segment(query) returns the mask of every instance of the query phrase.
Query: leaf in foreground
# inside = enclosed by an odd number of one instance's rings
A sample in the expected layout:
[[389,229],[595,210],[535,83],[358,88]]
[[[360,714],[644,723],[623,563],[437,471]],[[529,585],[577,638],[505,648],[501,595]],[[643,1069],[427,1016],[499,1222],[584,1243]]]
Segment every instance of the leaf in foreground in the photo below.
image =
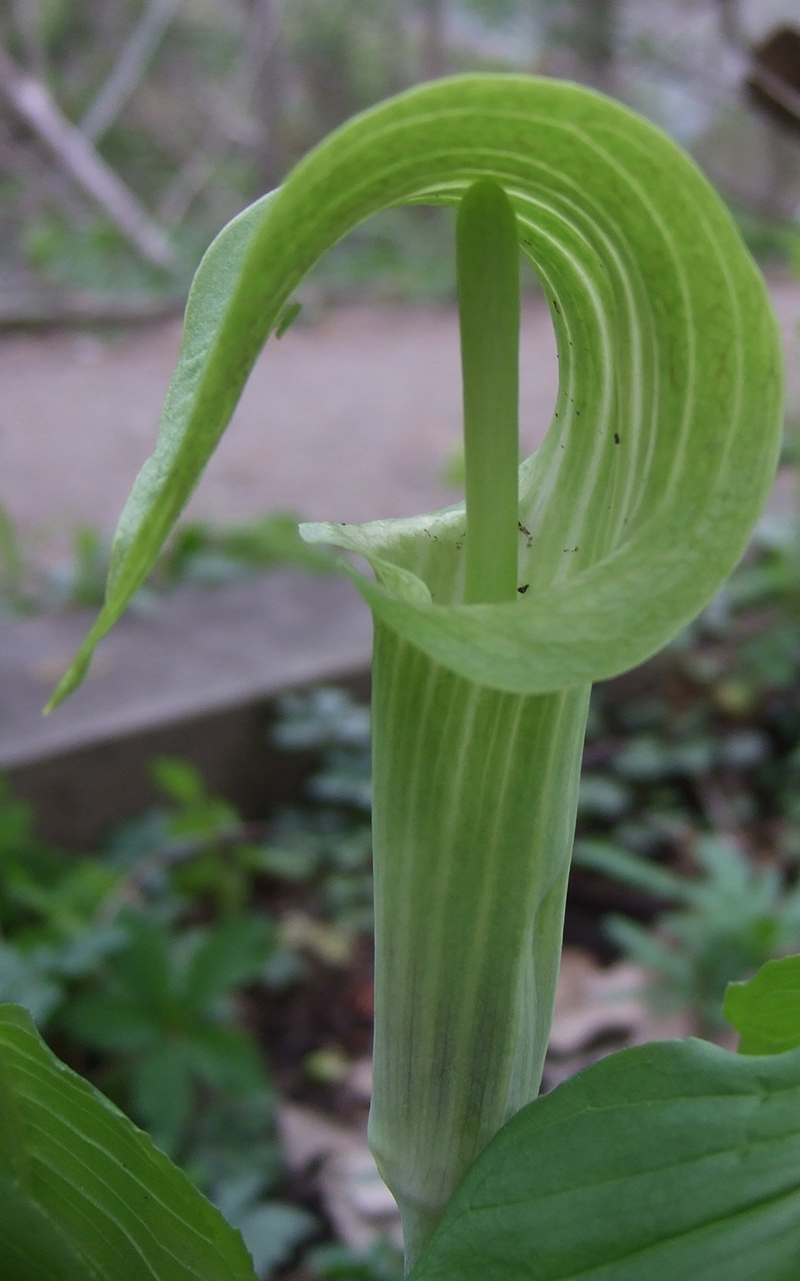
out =
[[0,1277],[15,1281],[255,1281],[250,1259],[240,1237],[147,1137],[94,1088],[56,1059],[39,1037],[28,1014],[18,1006],[0,1005]]
[[766,1055],[779,1053],[800,1046],[800,955],[767,962],[748,982],[729,983],[726,991],[723,1010],[726,1019],[740,1034],[739,1053],[747,1055]]
[[800,1273],[800,1051],[762,1058],[741,1058],[701,1041],[656,1043],[616,1054],[593,1066],[520,1112],[504,1127],[467,1174],[412,1274],[413,1281],[633,1281],[795,1281]]

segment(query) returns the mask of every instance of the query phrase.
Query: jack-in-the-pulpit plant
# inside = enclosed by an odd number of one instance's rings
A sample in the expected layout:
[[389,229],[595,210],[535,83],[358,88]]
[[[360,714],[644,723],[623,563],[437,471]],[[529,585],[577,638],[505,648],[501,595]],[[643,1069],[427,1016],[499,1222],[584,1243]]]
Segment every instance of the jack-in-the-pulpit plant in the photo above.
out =
[[[55,699],[63,698],[82,678],[94,646],[137,592],[228,421],[261,346],[287,315],[294,289],[323,253],[372,212],[408,202],[458,206],[457,256],[464,384],[466,503],[431,515],[352,526],[307,525],[304,536],[366,557],[374,577],[346,567],[374,614],[374,847],[376,915],[376,1029],[370,1143],[402,1213],[408,1267],[419,1281],[449,1278],[745,1281],[795,1281],[800,1272],[800,1062],[797,1050],[772,1058],[739,1058],[699,1042],[666,1044],[618,1054],[537,1101],[553,1005],[585,719],[591,681],[613,676],[651,655],[704,606],[740,556],[769,489],[778,451],[781,399],[779,340],[764,286],[723,206],[691,161],[662,133],[615,102],[574,85],[516,76],[466,76],[417,88],[349,122],[309,154],[282,185],[234,220],[209,249],[192,288],[180,361],[168,394],[156,451],[139,476],[118,527],[105,607]],[[517,466],[518,247],[534,266],[552,313],[560,364],[559,399],[543,448]]]

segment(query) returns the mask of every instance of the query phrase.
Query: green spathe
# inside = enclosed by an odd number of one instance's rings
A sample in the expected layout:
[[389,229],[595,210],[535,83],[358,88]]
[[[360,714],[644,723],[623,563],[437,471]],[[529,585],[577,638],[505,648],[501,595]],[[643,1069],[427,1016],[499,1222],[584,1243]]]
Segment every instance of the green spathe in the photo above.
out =
[[538,1093],[554,1003],[589,687],[551,695],[514,695],[466,681],[377,623],[373,665],[373,839],[375,882],[375,1020],[373,1090],[368,1137],[378,1164],[401,1209],[407,1258],[413,1259],[443,1211],[457,1183],[500,1126]]
[[526,595],[508,604],[463,606],[464,510],[353,529],[329,526],[306,529],[306,536],[359,550],[371,560],[381,581],[358,580],[375,614],[438,661],[482,684],[522,693],[545,692],[611,676],[650,655],[703,606],[739,557],[770,485],[777,457],[781,406],[780,346],[765,287],[722,203],[691,161],[662,132],[611,100],[574,85],[518,76],[466,76],[422,86],[359,116],[329,137],[296,168],[278,191],[256,203],[220,234],[201,264],[190,296],[181,358],[166,400],[156,452],[138,477],[116,535],[106,606],[53,700],[58,702],[81,680],[95,645],[138,589],[227,424],[255,359],[302,277],[329,247],[370,214],[400,203],[457,203],[471,183],[486,176],[503,186],[516,213],[521,248],[535,267],[551,307],[559,349],[560,387],[553,425],[541,450],[520,468],[519,578]]

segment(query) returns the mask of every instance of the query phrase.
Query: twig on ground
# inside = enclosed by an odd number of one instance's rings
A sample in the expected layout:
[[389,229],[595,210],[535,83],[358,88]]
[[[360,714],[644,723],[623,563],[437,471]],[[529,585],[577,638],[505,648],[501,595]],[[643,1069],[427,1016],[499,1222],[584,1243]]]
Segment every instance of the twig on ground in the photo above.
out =
[[141,82],[151,60],[182,0],[149,0],[111,72],[80,122],[79,129],[89,141],[96,142],[110,127]]
[[111,221],[146,260],[162,268],[174,269],[176,265],[175,253],[166,234],[151,218],[136,196],[109,165],[105,162],[85,136],[62,113],[47,88],[33,77],[26,75],[0,45],[0,93],[14,111],[50,149],[58,161],[71,175],[102,207]]
[[[159,218],[173,228],[182,222],[195,199],[210,182],[216,169],[236,140],[228,118],[221,112],[216,112],[210,121],[204,139],[196,150],[190,155],[162,194],[158,207]],[[279,38],[285,0],[256,0],[248,30],[242,43],[242,56],[231,79],[230,92],[246,109],[252,102],[260,77],[267,71]]]

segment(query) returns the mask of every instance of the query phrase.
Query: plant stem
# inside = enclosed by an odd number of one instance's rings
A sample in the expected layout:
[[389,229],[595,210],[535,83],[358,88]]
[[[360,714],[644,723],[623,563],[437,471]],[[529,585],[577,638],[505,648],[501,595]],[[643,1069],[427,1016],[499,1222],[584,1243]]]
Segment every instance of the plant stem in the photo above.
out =
[[459,1180],[505,1121],[537,1095],[552,1015],[589,687],[539,696],[515,695],[477,685],[451,673],[376,621],[373,675],[373,810],[375,898],[375,1037],[370,1143],[380,1170],[400,1206],[408,1270],[417,1262]]
[[463,387],[467,533],[466,538],[465,603],[495,603],[515,600],[517,585],[518,507],[518,361],[520,310],[519,285],[519,253],[516,219],[508,198],[496,182],[482,179],[468,189],[459,206],[457,222],[457,265]]

